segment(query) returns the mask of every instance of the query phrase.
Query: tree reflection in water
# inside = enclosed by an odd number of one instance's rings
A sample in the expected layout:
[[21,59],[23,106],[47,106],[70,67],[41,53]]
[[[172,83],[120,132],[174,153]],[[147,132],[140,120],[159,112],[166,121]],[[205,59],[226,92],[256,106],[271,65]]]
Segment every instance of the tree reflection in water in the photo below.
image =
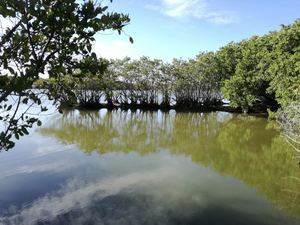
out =
[[193,162],[212,169],[220,174],[232,176],[255,188],[280,208],[283,208],[293,214],[300,215],[299,178],[300,171],[292,157],[293,153],[284,139],[276,129],[276,124],[261,117],[250,116],[218,112],[212,113],[176,113],[172,111],[165,113],[158,111],[153,112],[135,111],[108,111],[104,110],[96,111],[75,111],[64,112],[63,116],[58,118],[49,126],[40,130],[41,134],[54,137],[66,144],[77,144],[82,151],[89,153],[96,152],[100,154],[115,152],[121,152],[125,153],[136,152],[142,155],[158,152],[165,150],[175,155],[183,155],[191,158]]

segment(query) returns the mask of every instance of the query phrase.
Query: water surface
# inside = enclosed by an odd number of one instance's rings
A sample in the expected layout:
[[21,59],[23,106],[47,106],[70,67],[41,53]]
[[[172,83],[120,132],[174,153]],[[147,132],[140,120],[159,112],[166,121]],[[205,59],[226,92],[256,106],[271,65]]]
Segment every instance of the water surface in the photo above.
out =
[[125,111],[101,111],[68,111],[62,115],[56,114],[44,118],[44,126],[18,142],[15,149],[0,154],[0,224],[144,224],[226,224],[231,225],[300,224],[300,170],[293,156],[293,152],[277,130],[275,124],[262,117],[248,116],[221,112],[211,113],[192,113]]

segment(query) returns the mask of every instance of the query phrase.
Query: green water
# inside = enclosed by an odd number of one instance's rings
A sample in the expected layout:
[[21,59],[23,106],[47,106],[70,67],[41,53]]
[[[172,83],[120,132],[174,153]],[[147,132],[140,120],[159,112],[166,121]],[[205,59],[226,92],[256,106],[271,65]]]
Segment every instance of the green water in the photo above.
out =
[[15,224],[153,224],[295,224],[300,224],[300,169],[294,157],[294,152],[277,130],[276,124],[262,117],[220,112],[212,113],[192,113],[125,111],[101,111],[71,111],[45,118],[44,127],[39,129],[10,152],[0,155],[0,169],[6,168],[4,175],[0,176],[0,223]]

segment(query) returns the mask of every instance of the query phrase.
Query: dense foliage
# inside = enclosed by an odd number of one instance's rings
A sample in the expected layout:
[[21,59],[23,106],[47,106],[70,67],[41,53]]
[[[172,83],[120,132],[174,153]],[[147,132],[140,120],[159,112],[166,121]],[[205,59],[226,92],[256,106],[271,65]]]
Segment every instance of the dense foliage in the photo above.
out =
[[93,80],[93,88],[86,89],[86,84],[79,83],[78,89],[85,90],[85,95],[90,97],[83,102],[80,93],[74,103],[80,106],[91,106],[89,98],[93,98],[94,106],[98,107],[106,100],[106,107],[120,107],[195,109],[213,109],[222,105],[222,100],[227,99],[233,107],[240,111],[249,112],[267,112],[276,111],[280,108],[289,106],[293,102],[298,101],[300,94],[300,20],[296,20],[292,25],[284,26],[278,31],[267,34],[261,37],[255,36],[237,43],[230,43],[216,52],[202,52],[193,59],[187,60],[175,59],[170,63],[166,63],[160,60],[143,57],[137,60],[126,58],[122,60],[111,60],[105,73],[97,77],[99,85]]
[[229,74],[225,74],[225,79],[223,85],[223,92],[225,97],[229,99],[232,105],[247,108],[256,107],[261,105],[271,109],[276,109],[279,105],[286,106],[297,99],[299,99],[300,91],[300,20],[296,20],[292,25],[286,26],[282,26],[281,30],[277,32],[272,32],[262,37],[253,37],[236,44],[232,44],[222,48],[219,52],[222,62],[227,66]]
[[[94,76],[84,76],[85,82],[79,79],[75,80],[73,78],[71,84],[69,79],[65,80],[66,87],[76,87],[76,92],[75,101],[68,101],[76,104],[80,107],[99,107],[103,106],[108,107],[121,107],[157,109],[168,109],[172,108],[183,109],[197,109],[221,105],[222,96],[220,92],[220,78],[217,63],[216,54],[212,52],[199,54],[196,59],[188,60],[174,59],[173,63],[165,63],[161,60],[148,58],[144,56],[137,60],[131,60],[129,57],[121,60],[111,60],[108,64],[105,72]],[[67,97],[69,92],[64,92],[61,97]],[[56,80],[50,80],[50,83],[56,83]],[[86,98],[82,99],[83,94]],[[63,98],[61,102],[65,102]],[[90,87],[86,88],[87,84]]]

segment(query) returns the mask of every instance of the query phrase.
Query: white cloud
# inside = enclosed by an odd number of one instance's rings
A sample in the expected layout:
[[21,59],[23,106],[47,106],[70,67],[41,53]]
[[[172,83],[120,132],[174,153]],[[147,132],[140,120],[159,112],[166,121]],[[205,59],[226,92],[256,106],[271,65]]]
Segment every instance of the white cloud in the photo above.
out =
[[128,41],[123,41],[115,40],[102,42],[97,40],[94,46],[93,45],[93,49],[96,53],[98,57],[101,57],[109,59],[121,59],[127,56],[131,57],[132,58],[138,58],[141,56],[140,55],[134,44],[132,44]]
[[121,177],[109,178],[101,181],[86,183],[80,180],[76,179],[71,180],[57,192],[53,192],[40,198],[25,206],[14,214],[8,217],[4,216],[0,216],[0,224],[5,224],[18,225],[22,220],[22,224],[34,224],[40,220],[53,220],[58,216],[73,209],[77,209],[79,210],[84,208],[91,204],[94,199],[102,199],[111,195],[116,195],[127,188],[135,186],[139,184],[143,184],[146,182],[160,182],[170,177],[174,177],[179,173],[166,166],[161,168],[158,168],[148,172],[138,172],[126,175]]
[[214,24],[228,24],[233,23],[237,21],[237,17],[235,13],[231,11],[223,11],[213,10],[209,5],[207,0],[160,0],[155,2],[157,4],[152,4],[145,6],[149,9],[158,11],[165,15],[178,19],[185,19],[190,18],[203,19]]

